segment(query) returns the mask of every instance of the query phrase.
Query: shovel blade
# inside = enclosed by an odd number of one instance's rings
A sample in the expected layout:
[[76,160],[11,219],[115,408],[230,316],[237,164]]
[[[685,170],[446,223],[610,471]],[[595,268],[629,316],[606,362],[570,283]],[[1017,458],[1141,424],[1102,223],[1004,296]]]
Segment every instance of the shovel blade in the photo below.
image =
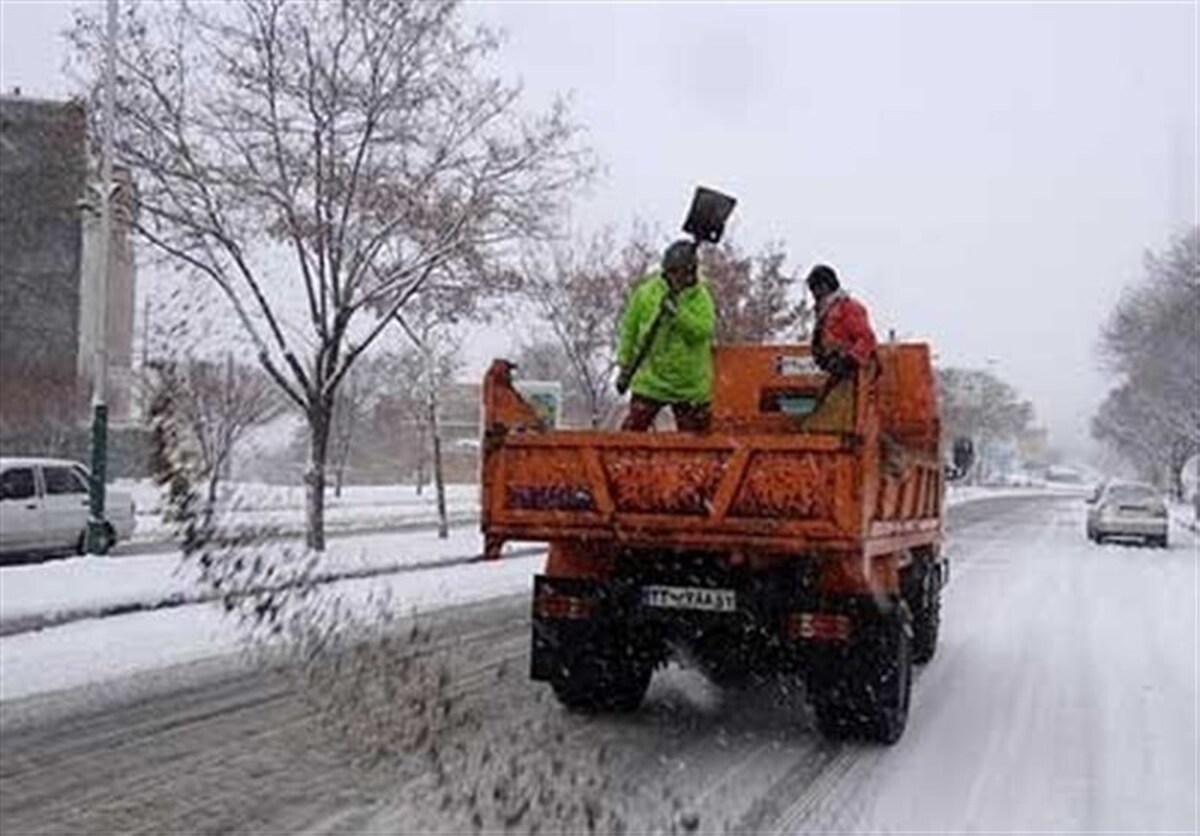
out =
[[715,190],[701,186],[697,186],[692,203],[683,226],[683,231],[698,240],[710,243],[717,243],[723,235],[725,224],[736,204],[736,199]]

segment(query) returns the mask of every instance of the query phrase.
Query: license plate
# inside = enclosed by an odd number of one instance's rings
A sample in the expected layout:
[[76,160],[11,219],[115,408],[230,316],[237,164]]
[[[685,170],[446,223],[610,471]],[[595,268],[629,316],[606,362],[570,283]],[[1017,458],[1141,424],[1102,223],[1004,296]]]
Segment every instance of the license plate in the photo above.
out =
[[697,587],[647,586],[642,588],[642,602],[645,606],[658,608],[696,610],[716,612],[735,612],[737,608],[735,590]]

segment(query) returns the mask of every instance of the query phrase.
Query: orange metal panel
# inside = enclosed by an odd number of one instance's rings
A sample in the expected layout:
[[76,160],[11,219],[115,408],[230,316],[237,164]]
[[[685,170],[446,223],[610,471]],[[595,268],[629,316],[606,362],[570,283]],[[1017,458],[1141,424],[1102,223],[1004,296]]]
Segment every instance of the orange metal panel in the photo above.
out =
[[728,553],[732,552],[773,554],[797,557],[813,552],[825,553],[858,552],[862,550],[862,539],[849,537],[829,525],[815,526],[810,530],[789,537],[786,532],[772,532],[719,529],[707,530],[684,529],[669,531],[661,528],[641,529],[636,527],[588,526],[583,524],[561,525],[540,525],[535,521],[515,520],[511,523],[500,524],[489,530],[489,535],[499,537],[504,541],[549,542],[570,541],[600,545],[607,544],[633,547],[645,551],[679,549]]
[[507,450],[523,448],[593,448],[597,449],[731,451],[750,442],[756,450],[839,451],[856,445],[855,441],[837,434],[810,435],[794,432],[776,435],[741,432],[714,432],[703,434],[664,432],[626,432],[587,430],[560,430],[551,432],[513,434],[504,439],[503,448]]
[[[864,560],[936,542],[940,536],[941,485],[936,389],[927,345],[891,344],[880,347],[878,375],[867,369],[846,385],[842,411],[827,406],[810,418],[779,411],[799,394],[820,392],[826,379],[812,366],[808,346],[725,346],[715,350],[714,431],[707,433],[637,433],[588,430],[548,431],[511,385],[511,366],[497,360],[484,383],[483,525],[490,554],[503,539],[556,541],[559,545],[613,543],[645,548],[690,548],[726,551],[744,561],[755,554],[852,553]],[[876,586],[891,582],[870,566],[858,575]]]
[[605,471],[602,466],[598,452],[595,448],[587,448],[583,450],[582,457],[585,465],[589,483],[593,489],[597,511],[610,518],[615,508]]
[[727,516],[730,506],[743,483],[746,467],[751,457],[751,451],[746,446],[739,446],[724,464],[724,475],[712,502],[711,512],[712,518],[720,520]]

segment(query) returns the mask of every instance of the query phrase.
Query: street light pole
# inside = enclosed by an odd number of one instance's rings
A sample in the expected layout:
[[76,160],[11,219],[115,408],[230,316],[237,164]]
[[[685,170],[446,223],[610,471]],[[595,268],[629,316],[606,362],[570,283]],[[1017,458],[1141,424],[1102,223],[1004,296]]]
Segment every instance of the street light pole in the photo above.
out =
[[102,137],[102,163],[100,204],[101,224],[99,255],[100,267],[96,274],[96,314],[97,318],[92,406],[90,507],[87,550],[89,554],[104,555],[110,546],[105,517],[105,497],[107,461],[107,393],[108,361],[107,340],[108,288],[110,268],[112,227],[113,143],[115,96],[115,45],[117,33],[117,0],[107,0],[107,19]]

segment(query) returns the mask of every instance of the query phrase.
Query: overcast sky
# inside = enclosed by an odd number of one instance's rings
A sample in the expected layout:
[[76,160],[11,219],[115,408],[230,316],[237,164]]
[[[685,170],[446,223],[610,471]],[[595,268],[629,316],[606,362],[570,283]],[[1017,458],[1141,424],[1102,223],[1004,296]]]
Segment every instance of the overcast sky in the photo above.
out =
[[[739,197],[734,234],[750,246],[782,239],[798,270],[822,259],[836,265],[849,289],[869,304],[878,332],[931,340],[942,363],[993,368],[1031,398],[1057,443],[1074,446],[1086,438],[1088,419],[1110,385],[1094,357],[1098,329],[1124,286],[1138,275],[1143,249],[1163,246],[1171,231],[1196,219],[1197,9],[1195,3],[1051,4],[473,4],[467,14],[508,30],[502,70],[524,80],[531,103],[546,103],[555,92],[569,92],[609,175],[574,212],[579,225],[626,224],[635,213],[669,231],[680,223],[694,184],[707,183]],[[59,33],[76,4],[1,0],[2,86],[45,97],[70,94]],[[508,336],[493,328],[473,349],[479,356],[504,349]]]

